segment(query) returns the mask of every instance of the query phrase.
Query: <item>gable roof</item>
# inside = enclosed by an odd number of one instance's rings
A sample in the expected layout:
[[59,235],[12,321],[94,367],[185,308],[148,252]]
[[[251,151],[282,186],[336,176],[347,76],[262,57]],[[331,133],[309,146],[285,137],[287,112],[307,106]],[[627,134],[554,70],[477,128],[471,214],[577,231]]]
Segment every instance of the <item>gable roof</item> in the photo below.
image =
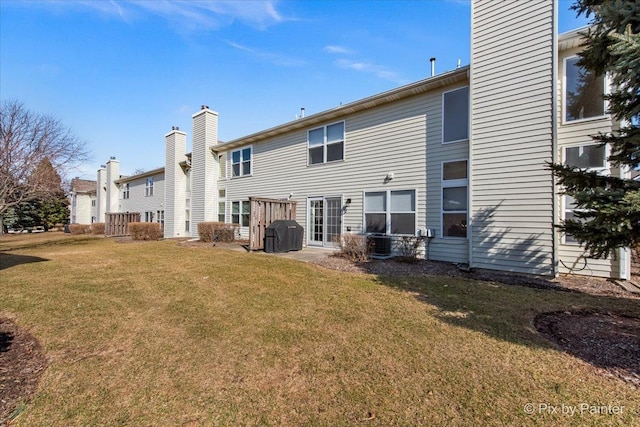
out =
[[77,178],[71,179],[71,190],[76,193],[96,193],[97,189],[97,181],[87,180]]
[[117,185],[118,184],[134,181],[134,180],[148,177],[160,174],[163,174],[165,171],[165,167],[162,167],[155,169],[141,173],[136,175],[128,176],[124,177],[124,176],[119,179],[114,181]]

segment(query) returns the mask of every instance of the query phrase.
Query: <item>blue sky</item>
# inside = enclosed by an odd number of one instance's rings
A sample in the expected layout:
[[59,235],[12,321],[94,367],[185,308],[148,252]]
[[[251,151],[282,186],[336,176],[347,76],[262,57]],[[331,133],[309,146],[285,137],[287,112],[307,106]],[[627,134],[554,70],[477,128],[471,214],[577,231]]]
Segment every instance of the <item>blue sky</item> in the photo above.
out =
[[[361,1],[294,1],[82,0],[42,0],[28,1],[0,0],[0,98],[20,100],[31,111],[55,115],[87,143],[93,158],[73,174],[95,180],[95,171],[113,155],[120,160],[122,174],[130,174],[137,169],[149,170],[164,165],[164,135],[177,125],[191,137],[191,117],[203,103],[219,113],[219,139],[230,140],[292,120],[304,106],[308,115],[425,78],[430,74],[429,57],[437,57],[436,73],[455,68],[459,58],[464,66],[469,63],[470,35],[470,0]],[[585,25],[588,21],[569,10],[572,0],[560,0],[559,27],[560,33]]]

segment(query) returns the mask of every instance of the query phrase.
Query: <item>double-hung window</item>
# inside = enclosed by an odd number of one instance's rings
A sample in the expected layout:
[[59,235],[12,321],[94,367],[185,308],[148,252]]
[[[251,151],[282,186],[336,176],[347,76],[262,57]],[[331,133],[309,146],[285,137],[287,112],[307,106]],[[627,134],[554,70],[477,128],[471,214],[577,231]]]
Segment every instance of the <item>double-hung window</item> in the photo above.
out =
[[469,87],[465,87],[443,93],[442,98],[442,133],[443,137],[442,142],[445,143],[455,142],[468,140],[468,128],[469,122],[468,118],[469,112]]
[[233,201],[232,204],[232,209],[231,216],[233,224],[238,224],[242,226],[249,226],[250,206],[250,201]]
[[248,147],[231,152],[232,164],[232,177],[236,177],[247,176],[251,175],[252,171],[251,162],[252,164],[252,147]]
[[123,197],[121,198],[125,199],[129,199],[130,195],[130,192],[129,183],[125,183],[122,185],[122,189],[123,193],[122,192]]
[[345,122],[340,122],[313,129],[308,131],[308,165],[327,163],[344,159]]
[[[565,148],[564,155],[566,165],[589,171],[595,171],[606,176],[609,172],[607,166],[607,158],[606,147],[594,144],[583,145]],[[588,212],[585,210],[576,208],[574,199],[569,195],[564,195],[564,219],[567,220],[577,219],[575,212]],[[563,242],[571,244],[577,244],[577,240],[569,234],[565,234]]]
[[365,202],[365,233],[371,233],[392,234],[415,235],[416,225],[416,203],[415,190],[388,190],[384,191],[378,191],[366,192],[364,196]]
[[145,192],[145,196],[153,196],[154,194],[154,181],[153,177],[150,177],[146,178]]
[[597,75],[592,71],[586,69],[578,65],[579,57],[576,56],[565,59],[564,109],[564,116],[565,122],[568,122],[604,116],[606,111],[604,97],[606,86],[606,80],[604,75]]
[[221,189],[219,190],[218,201],[218,222],[220,222],[224,223],[226,218],[225,219],[226,207],[226,191],[225,189]]
[[444,162],[442,168],[442,237],[448,237],[467,238],[467,224],[468,206],[467,199],[468,183],[467,160],[459,160],[461,161]]

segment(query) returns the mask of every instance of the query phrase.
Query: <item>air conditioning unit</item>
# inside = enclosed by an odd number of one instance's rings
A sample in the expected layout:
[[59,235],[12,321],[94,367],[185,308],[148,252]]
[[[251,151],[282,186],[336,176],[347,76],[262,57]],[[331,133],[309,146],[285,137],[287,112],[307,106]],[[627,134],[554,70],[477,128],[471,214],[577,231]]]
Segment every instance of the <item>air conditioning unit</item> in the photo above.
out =
[[368,238],[368,243],[371,257],[390,257],[392,250],[391,240],[391,236],[383,235],[369,235]]

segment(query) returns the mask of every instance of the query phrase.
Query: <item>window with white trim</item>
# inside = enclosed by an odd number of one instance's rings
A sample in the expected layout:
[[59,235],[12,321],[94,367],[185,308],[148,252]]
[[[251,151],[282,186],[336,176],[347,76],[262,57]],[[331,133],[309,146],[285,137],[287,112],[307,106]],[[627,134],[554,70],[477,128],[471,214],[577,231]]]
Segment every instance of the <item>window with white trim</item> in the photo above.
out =
[[247,176],[251,175],[252,171],[251,165],[252,159],[252,147],[247,147],[231,152],[232,164],[232,177],[236,177]]
[[344,160],[345,125],[345,121],[309,130],[308,133],[308,163],[309,165],[326,163],[336,161]]
[[604,75],[597,75],[592,71],[586,69],[578,65],[579,57],[575,56],[565,59],[564,68],[565,73],[564,86],[564,116],[565,122],[568,122],[604,116],[606,112],[605,102],[603,98],[606,88],[606,80]]
[[154,212],[152,211],[145,211],[145,222],[153,222],[154,220]]
[[158,210],[156,213],[156,222],[162,225],[160,226],[163,228],[164,228],[165,218],[165,211],[163,210]]
[[387,190],[379,191],[365,192],[364,199],[365,232],[368,233],[415,235],[416,227],[416,194],[415,190]]
[[129,183],[125,183],[122,185],[123,197],[121,198],[125,199],[129,199],[130,195],[130,192]]
[[233,201],[232,204],[231,219],[233,224],[238,224],[242,226],[249,226],[250,206],[250,201]]
[[469,87],[464,87],[451,91],[442,93],[442,133],[443,137],[442,142],[447,143],[468,140],[469,91]]
[[145,196],[153,196],[154,194],[154,178],[152,177],[148,177],[147,179],[146,177],[145,192]]
[[467,160],[459,160],[461,161],[443,162],[442,168],[442,237],[467,238],[468,204],[467,192],[468,190],[468,171]]
[[92,207],[96,207],[96,200],[94,199],[91,200],[91,205]]
[[218,222],[222,222],[224,223],[226,219],[226,189],[221,189],[219,190],[218,201]]
[[[607,166],[607,152],[606,147],[594,144],[580,145],[582,146],[566,147],[564,150],[564,157],[566,165],[579,168],[588,171],[596,171],[604,175],[609,173]],[[563,196],[564,212],[564,220],[578,219],[575,215],[576,212],[587,212],[587,210],[575,208],[575,199],[571,196],[566,194]],[[571,244],[578,244],[577,240],[570,234],[564,234],[564,243]]]

